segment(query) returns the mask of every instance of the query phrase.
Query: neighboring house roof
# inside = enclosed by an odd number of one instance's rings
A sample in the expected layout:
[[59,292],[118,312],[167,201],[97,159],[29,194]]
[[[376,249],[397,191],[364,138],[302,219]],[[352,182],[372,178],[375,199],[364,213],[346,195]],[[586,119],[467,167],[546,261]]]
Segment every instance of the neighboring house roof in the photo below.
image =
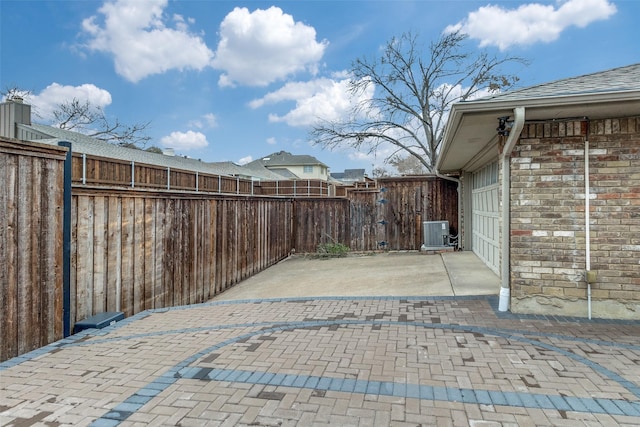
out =
[[72,143],[72,151],[78,153],[154,165],[211,174],[237,176],[246,178],[273,179],[269,174],[262,174],[257,171],[244,168],[231,162],[223,162],[211,163],[182,156],[167,155],[129,148],[105,142],[76,132],[45,125],[32,123],[31,125],[19,124],[18,127],[32,136],[29,140],[57,145],[58,141],[67,141]]
[[274,173],[278,175],[279,175],[280,179],[282,178],[293,179],[300,179],[300,177],[295,174],[288,169],[284,168],[272,168],[268,170],[270,170]]
[[345,182],[349,182],[364,181],[366,177],[365,173],[365,169],[345,169],[344,172],[332,173],[330,174],[332,178]]
[[252,170],[243,166],[230,161],[225,162],[205,162],[205,164],[210,166],[219,171],[218,174],[225,174],[250,179],[252,178],[262,180],[274,180],[275,178],[268,170],[265,172],[257,170]]
[[249,163],[242,166],[243,168],[249,170],[253,174],[260,177],[261,179],[274,181],[275,180],[280,180],[284,177],[282,175],[276,172],[265,167],[262,163],[253,161]]
[[623,117],[627,116],[640,115],[640,63],[581,76],[550,82],[470,101],[460,102],[453,105],[448,119],[436,168],[440,173],[455,173],[461,170],[473,170],[496,158],[498,140],[497,129],[499,117],[513,116],[514,108],[525,107],[525,120],[559,120],[582,117],[589,118]]
[[293,166],[316,165],[327,167],[327,166],[316,158],[310,155],[294,155],[285,151],[281,151],[279,152],[270,154],[254,161],[260,163],[266,167],[271,169],[280,166]]
[[364,180],[365,176],[365,169],[345,169],[344,174],[344,179],[355,180]]

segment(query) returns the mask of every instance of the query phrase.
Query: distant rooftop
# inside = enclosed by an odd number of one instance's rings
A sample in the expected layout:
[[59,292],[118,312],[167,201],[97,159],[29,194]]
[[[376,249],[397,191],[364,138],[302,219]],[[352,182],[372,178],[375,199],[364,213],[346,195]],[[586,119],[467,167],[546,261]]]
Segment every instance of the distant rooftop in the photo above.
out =
[[342,172],[330,173],[331,177],[337,180],[344,182],[357,182],[364,181],[366,176],[365,173],[365,169],[346,169]]
[[293,166],[316,165],[327,167],[327,166],[316,158],[310,155],[294,155],[285,151],[280,151],[263,157],[254,161],[260,163],[268,168],[272,168],[278,166]]

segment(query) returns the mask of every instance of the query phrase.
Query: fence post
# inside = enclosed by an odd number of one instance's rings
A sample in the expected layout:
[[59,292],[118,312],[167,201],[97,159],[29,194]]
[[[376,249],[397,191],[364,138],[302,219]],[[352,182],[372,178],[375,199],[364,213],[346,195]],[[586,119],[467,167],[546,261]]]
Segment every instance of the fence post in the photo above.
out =
[[133,161],[131,161],[131,187],[134,188],[135,188],[135,162]]
[[62,267],[63,285],[63,336],[68,337],[71,333],[71,321],[70,317],[71,299],[70,273],[71,271],[71,215],[72,193],[72,143],[65,141],[60,141],[57,145],[68,148],[64,163],[63,186],[63,234],[62,238],[63,242],[63,263]]
[[199,176],[198,171],[195,172],[196,186],[195,184],[196,192],[200,191],[199,190]]
[[171,172],[170,167],[167,167],[167,190],[170,190],[170,176]]

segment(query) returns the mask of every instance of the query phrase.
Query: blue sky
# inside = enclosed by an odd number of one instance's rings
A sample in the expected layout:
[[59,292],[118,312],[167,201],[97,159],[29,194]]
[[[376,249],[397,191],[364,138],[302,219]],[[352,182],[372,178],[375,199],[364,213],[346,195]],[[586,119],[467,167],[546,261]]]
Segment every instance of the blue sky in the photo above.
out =
[[313,155],[337,172],[350,168],[370,169],[383,163],[385,152],[374,155],[351,150],[327,151],[308,143],[308,132],[315,117],[340,118],[350,101],[345,89],[348,69],[355,58],[375,56],[388,40],[407,31],[418,32],[425,45],[437,39],[447,27],[459,28],[469,35],[468,48],[523,57],[531,62],[528,66],[517,64],[504,71],[519,74],[522,87],[640,62],[639,0],[492,1],[370,0],[307,1],[135,0],[77,1],[0,0],[0,89],[18,87],[33,92],[27,100],[38,109],[41,123],[51,123],[50,113],[54,105],[75,98],[103,107],[107,116],[127,124],[151,122],[147,132],[152,138],[151,145],[174,148],[177,153],[208,161],[248,162],[279,150]]

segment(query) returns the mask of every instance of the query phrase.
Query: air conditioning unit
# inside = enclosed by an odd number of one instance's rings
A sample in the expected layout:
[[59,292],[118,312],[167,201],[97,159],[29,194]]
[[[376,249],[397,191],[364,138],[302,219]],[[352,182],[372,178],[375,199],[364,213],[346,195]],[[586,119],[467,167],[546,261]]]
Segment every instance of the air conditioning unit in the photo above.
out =
[[425,221],[423,224],[423,244],[421,248],[423,250],[427,250],[437,248],[441,248],[449,246],[449,225],[448,221]]

